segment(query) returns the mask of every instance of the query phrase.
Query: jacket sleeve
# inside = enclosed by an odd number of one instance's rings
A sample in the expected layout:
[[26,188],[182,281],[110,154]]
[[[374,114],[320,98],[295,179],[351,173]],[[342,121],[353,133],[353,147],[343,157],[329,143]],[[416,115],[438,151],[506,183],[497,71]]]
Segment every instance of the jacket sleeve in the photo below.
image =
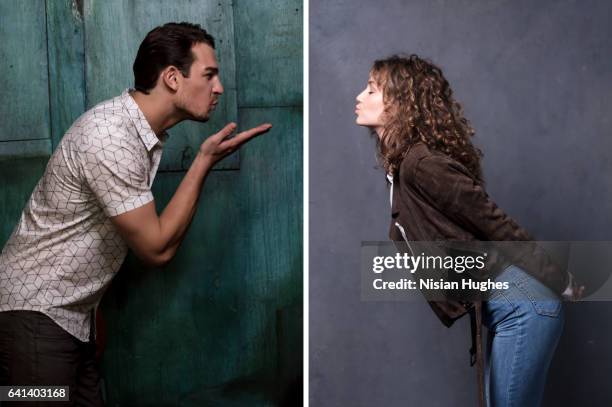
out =
[[492,241],[518,241],[531,242],[518,245],[514,250],[504,250],[504,256],[513,263],[519,266],[559,294],[567,288],[569,277],[567,272],[559,268],[542,248],[537,245],[529,233],[519,225],[492,201],[480,183],[475,180],[461,164],[446,156],[434,154],[423,158],[416,165],[413,176],[414,186],[425,199],[450,219],[471,233],[479,240]]

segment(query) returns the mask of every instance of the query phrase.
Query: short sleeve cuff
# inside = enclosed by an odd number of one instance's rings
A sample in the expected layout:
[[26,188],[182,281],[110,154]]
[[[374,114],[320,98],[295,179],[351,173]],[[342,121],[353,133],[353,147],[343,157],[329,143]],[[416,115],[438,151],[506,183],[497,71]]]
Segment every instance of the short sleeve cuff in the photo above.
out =
[[108,217],[113,217],[125,213],[138,208],[154,200],[153,194],[149,191],[137,196],[131,197],[128,199],[120,202],[110,203],[105,206],[104,210]]

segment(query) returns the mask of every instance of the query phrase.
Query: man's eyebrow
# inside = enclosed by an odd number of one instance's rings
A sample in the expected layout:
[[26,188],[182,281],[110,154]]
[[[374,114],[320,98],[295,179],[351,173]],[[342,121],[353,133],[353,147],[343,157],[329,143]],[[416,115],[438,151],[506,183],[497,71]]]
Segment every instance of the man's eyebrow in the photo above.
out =
[[217,74],[219,71],[220,70],[216,67],[206,67],[204,71],[204,73],[208,73]]

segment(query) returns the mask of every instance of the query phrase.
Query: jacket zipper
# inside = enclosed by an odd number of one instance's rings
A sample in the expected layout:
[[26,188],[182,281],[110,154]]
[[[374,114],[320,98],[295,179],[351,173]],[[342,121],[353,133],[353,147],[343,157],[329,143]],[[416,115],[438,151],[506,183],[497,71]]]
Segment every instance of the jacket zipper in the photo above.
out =
[[410,251],[411,252],[411,256],[414,257],[414,253],[410,244],[408,240],[404,229],[396,220],[395,225],[399,230]]

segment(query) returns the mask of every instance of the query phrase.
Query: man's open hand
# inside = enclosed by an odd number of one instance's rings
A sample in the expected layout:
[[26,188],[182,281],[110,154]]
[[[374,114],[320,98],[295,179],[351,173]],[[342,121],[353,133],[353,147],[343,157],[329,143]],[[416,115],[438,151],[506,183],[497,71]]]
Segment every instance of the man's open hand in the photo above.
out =
[[222,130],[206,139],[200,146],[199,152],[211,167],[217,162],[228,155],[232,153],[249,140],[270,130],[272,125],[268,123],[262,124],[251,129],[240,132],[235,137],[229,138],[237,127],[235,123],[228,123]]

